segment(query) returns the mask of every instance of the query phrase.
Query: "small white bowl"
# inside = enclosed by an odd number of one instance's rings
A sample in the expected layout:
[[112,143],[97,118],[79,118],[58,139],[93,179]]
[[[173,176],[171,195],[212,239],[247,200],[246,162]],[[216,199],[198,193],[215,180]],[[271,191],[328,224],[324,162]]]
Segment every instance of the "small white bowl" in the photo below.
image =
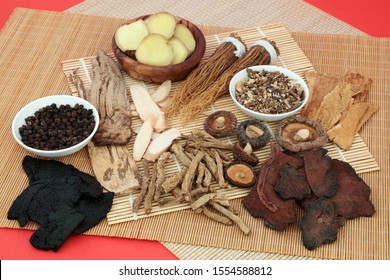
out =
[[[74,153],[80,150],[87,145],[95,134],[98,128],[99,124],[99,115],[97,110],[92,104],[85,100],[81,98],[68,95],[52,95],[54,96],[49,96],[38,99],[28,104],[21,109],[16,115],[13,120],[12,125],[12,133],[17,143],[19,144],[27,150],[36,155],[46,157],[60,157],[69,155]],[[94,118],[96,123],[93,131],[88,137],[78,144],[64,149],[58,150],[46,151],[33,148],[28,146],[21,141],[21,136],[19,132],[20,127],[25,124],[25,119],[30,116],[33,116],[35,112],[44,107],[54,103],[58,106],[63,105],[68,105],[73,106],[77,104],[83,105],[87,109],[92,109]]]
[[285,68],[276,66],[268,65],[262,65],[258,66],[248,67],[255,71],[260,71],[264,70],[270,72],[278,71],[282,73],[288,77],[293,81],[299,84],[303,87],[304,91],[304,96],[301,105],[295,109],[291,111],[285,113],[277,114],[266,114],[254,111],[247,108],[238,102],[236,98],[235,89],[237,83],[243,79],[248,78],[247,72],[247,68],[244,69],[235,74],[231,80],[229,86],[229,91],[232,99],[240,110],[251,117],[257,119],[264,121],[278,121],[283,119],[294,115],[300,111],[304,107],[308,100],[309,96],[309,91],[306,83],[300,76],[293,72]]

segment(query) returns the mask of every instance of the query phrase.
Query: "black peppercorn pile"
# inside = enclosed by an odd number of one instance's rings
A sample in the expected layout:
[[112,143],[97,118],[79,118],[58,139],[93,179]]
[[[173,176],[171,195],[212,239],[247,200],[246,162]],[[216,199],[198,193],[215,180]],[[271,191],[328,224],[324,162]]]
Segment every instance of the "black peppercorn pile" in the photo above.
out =
[[85,139],[92,133],[95,126],[95,121],[92,109],[86,109],[83,105],[77,104],[73,107],[69,105],[60,105],[58,108],[56,104],[53,104],[42,108],[35,112],[33,116],[27,117],[25,120],[26,124],[19,128],[19,132],[23,143],[33,148],[46,151],[64,149],[75,145],[81,142]]

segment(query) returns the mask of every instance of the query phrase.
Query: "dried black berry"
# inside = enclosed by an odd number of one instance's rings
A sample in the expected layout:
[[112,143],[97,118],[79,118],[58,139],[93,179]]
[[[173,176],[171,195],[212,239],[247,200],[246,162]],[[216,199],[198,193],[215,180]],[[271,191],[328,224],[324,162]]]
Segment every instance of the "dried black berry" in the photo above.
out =
[[25,120],[26,124],[22,125],[19,129],[22,142],[27,145],[33,148],[43,150],[57,150],[67,148],[75,145],[81,142],[91,134],[95,125],[95,121],[92,110],[84,108],[82,104],[77,104],[73,107],[68,104],[58,106],[54,103],[36,111],[33,116],[27,117]]

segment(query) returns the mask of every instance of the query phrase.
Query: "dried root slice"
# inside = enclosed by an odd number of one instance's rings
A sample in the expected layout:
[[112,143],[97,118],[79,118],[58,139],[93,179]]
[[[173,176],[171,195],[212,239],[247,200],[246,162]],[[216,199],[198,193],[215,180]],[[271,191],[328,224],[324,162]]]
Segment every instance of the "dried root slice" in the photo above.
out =
[[253,120],[247,120],[240,123],[237,129],[237,135],[238,139],[241,143],[245,145],[249,143],[254,148],[260,148],[265,146],[269,142],[271,134],[269,130],[265,124],[259,120],[251,119]]
[[214,150],[213,151],[215,157],[217,168],[217,178],[219,187],[223,188],[227,188],[228,186],[228,184],[225,179],[224,174],[223,164],[219,154]]
[[206,132],[215,137],[222,137],[230,135],[234,133],[237,126],[237,121],[236,117],[232,112],[221,110],[222,111],[217,111],[209,115],[205,120],[203,125]]
[[154,163],[152,171],[151,178],[149,182],[148,191],[145,197],[144,202],[144,210],[146,214],[149,214],[151,212],[152,208],[152,203],[154,196],[156,186],[157,172],[157,163],[158,162]]
[[206,216],[212,220],[213,220],[220,223],[227,225],[231,225],[234,223],[230,219],[224,216],[219,215],[215,213],[210,210],[209,210],[207,206],[202,206],[202,213]]
[[205,205],[218,194],[214,193],[207,193],[209,194],[205,194],[200,197],[192,203],[191,204],[191,208],[194,210],[196,210],[201,207]]
[[250,233],[250,229],[249,226],[246,225],[242,219],[233,213],[229,210],[215,202],[211,201],[208,203],[215,209],[221,213],[226,216],[234,222],[240,229],[246,235]]
[[182,184],[185,175],[188,170],[188,167],[184,166],[180,172],[164,180],[164,181],[161,186],[161,190],[162,189],[164,193],[168,193],[172,191],[177,187],[178,187]]
[[166,100],[168,97],[171,91],[172,86],[172,82],[171,80],[167,80],[162,83],[159,86],[155,91],[151,92],[149,92],[154,102],[155,102],[158,104]]
[[225,167],[224,170],[224,176],[225,178],[231,185],[243,188],[248,188],[254,185],[256,181],[256,175],[254,169],[249,164],[243,163],[231,163],[231,164]]
[[156,190],[154,194],[154,200],[157,201],[158,201],[161,195],[162,189],[161,191],[161,186],[165,179],[165,166],[167,161],[172,157],[171,153],[167,152],[165,152],[158,158],[157,163],[157,172],[156,185]]
[[184,195],[190,192],[198,166],[204,156],[204,152],[202,151],[200,151],[191,162],[191,163],[185,176],[182,185],[182,191]]
[[132,210],[134,211],[132,212],[137,212],[148,190],[150,172],[149,168],[148,163],[145,159],[142,160],[143,168],[143,173],[142,177],[141,188],[139,196],[134,200]]

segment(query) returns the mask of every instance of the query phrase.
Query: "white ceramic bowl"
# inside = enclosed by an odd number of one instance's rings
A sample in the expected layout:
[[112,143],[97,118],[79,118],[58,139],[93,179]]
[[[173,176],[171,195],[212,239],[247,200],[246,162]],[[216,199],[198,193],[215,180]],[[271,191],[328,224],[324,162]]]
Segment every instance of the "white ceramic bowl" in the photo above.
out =
[[[81,98],[68,95],[52,95],[54,96],[49,96],[38,99],[28,104],[21,109],[16,115],[13,120],[12,125],[12,133],[17,143],[19,144],[27,150],[34,154],[45,157],[60,157],[69,155],[74,153],[80,150],[88,144],[96,132],[98,128],[99,122],[99,115],[97,110],[92,104],[85,100]],[[92,109],[96,124],[92,133],[88,137],[78,144],[64,149],[58,150],[46,151],[33,148],[28,146],[21,141],[21,136],[19,132],[20,127],[25,124],[25,119],[30,116],[33,116],[35,112],[44,107],[53,104],[54,102],[57,106],[70,104],[68,105],[73,106],[77,104],[83,105],[87,109]]]
[[238,102],[236,98],[235,89],[236,85],[239,81],[243,79],[248,78],[247,72],[247,68],[244,69],[235,74],[231,80],[229,86],[229,91],[232,99],[240,110],[242,111],[250,117],[264,121],[278,121],[296,114],[304,107],[308,100],[309,95],[309,91],[306,83],[300,76],[293,72],[285,68],[276,66],[268,65],[262,65],[258,66],[248,67],[255,71],[260,71],[264,70],[270,72],[278,71],[289,77],[293,81],[300,84],[304,90],[304,97],[300,106],[293,110],[285,113],[277,114],[266,114],[254,111],[247,108]]

